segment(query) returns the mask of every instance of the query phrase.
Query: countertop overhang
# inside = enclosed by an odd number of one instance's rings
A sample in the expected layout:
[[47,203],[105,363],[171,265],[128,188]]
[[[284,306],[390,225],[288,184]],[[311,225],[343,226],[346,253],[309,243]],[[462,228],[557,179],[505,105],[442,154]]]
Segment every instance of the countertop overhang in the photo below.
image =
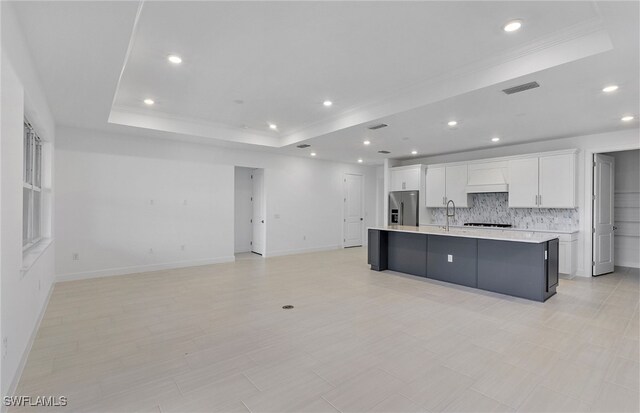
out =
[[558,238],[557,234],[547,233],[519,232],[515,231],[511,232],[499,232],[492,230],[476,229],[478,228],[469,229],[455,228],[451,227],[449,231],[441,227],[427,226],[410,226],[390,225],[392,226],[372,227],[368,229],[376,230],[433,235],[493,240],[532,243],[536,244],[546,242]]

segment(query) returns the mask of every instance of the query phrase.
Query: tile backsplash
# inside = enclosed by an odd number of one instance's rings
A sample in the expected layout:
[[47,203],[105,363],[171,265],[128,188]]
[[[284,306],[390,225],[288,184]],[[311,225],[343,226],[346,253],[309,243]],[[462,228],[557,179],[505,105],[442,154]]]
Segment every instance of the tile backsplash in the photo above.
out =
[[[480,193],[471,195],[472,208],[456,208],[456,217],[450,220],[450,225],[462,225],[467,222],[479,222],[512,224],[514,228],[529,229],[544,229],[566,231],[579,230],[579,215],[577,209],[528,208],[508,208],[508,193]],[[444,225],[446,218],[445,208],[430,208],[432,224]]]

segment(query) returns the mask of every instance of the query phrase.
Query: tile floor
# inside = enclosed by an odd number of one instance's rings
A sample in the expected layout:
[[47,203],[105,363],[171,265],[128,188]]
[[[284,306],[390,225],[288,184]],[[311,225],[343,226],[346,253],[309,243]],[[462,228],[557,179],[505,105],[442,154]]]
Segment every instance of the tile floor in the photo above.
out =
[[[68,396],[69,406],[49,409],[58,412],[450,412],[517,412],[639,411],[639,274],[626,269],[594,279],[561,280],[557,295],[543,304],[393,273],[379,273],[368,270],[364,249],[354,249],[265,259],[243,257],[234,263],[62,283],[56,285],[21,381],[17,394]],[[281,308],[288,304],[296,306],[290,311]]]

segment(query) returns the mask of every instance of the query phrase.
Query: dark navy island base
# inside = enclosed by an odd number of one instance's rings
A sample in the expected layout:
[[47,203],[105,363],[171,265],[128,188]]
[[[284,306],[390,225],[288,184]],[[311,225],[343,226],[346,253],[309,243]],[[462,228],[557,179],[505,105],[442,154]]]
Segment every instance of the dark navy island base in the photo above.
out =
[[368,262],[373,270],[378,271],[391,270],[518,297],[543,302],[555,294],[558,283],[558,254],[559,242],[557,238],[538,243],[454,236],[378,229],[368,229]]

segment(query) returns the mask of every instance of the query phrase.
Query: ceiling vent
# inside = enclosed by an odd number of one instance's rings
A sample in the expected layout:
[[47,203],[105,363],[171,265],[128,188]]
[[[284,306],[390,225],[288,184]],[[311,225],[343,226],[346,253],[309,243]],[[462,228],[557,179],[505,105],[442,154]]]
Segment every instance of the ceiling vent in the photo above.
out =
[[368,127],[369,130],[377,130],[388,126],[387,124],[381,123],[379,124],[373,125]]
[[312,145],[306,144],[301,144],[296,146],[298,147],[296,148],[304,149],[309,147]]
[[509,95],[521,92],[532,89],[537,88],[540,86],[536,81],[532,82],[508,88],[503,90],[505,94]]
[[383,154],[390,154],[390,151],[383,150],[379,150],[381,151],[378,151],[378,153]]

